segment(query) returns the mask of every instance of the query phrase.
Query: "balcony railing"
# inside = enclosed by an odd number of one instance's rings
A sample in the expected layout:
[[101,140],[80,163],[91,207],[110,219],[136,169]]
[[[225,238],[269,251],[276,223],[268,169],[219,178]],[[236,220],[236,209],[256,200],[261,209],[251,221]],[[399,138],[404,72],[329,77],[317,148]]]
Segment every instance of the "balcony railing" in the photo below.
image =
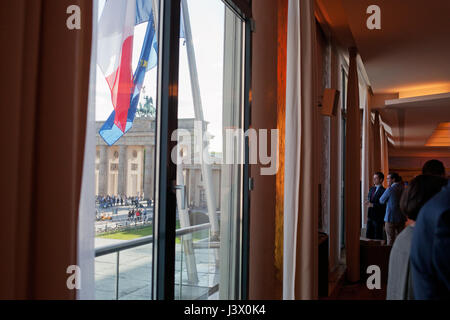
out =
[[[96,258],[116,253],[115,278],[115,299],[118,300],[119,298],[120,252],[122,251],[139,247],[146,245],[153,244],[153,235],[150,235],[139,238],[109,245],[102,246],[95,249],[95,256]],[[186,241],[184,236],[190,235],[186,238],[192,239],[192,233],[204,230],[209,230],[211,226],[210,223],[207,223],[198,225],[182,228],[176,230],[176,238],[180,237],[181,242]],[[193,248],[204,249],[218,249],[220,243],[214,242],[210,242],[198,241],[197,243],[193,243]],[[183,245],[181,245],[181,256],[184,252]],[[182,265],[180,273],[184,273]],[[180,279],[180,290],[182,287],[182,282]]]

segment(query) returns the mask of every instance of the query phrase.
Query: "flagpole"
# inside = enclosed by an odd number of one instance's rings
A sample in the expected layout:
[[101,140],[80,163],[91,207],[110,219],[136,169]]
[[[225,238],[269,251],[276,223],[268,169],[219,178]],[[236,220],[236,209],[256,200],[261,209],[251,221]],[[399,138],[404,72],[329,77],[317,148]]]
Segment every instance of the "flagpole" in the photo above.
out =
[[152,9],[154,21],[155,31],[156,34],[160,34],[158,33],[159,31],[158,26],[159,26],[158,22],[159,14],[159,0],[152,0]]
[[[177,206],[181,228],[189,227],[190,223],[188,211],[188,207],[186,199],[186,189],[183,172],[182,164],[181,163],[177,165],[177,185],[180,189],[176,190]],[[192,233],[181,236],[181,245],[184,250],[184,254],[186,258],[186,263],[188,278],[189,283],[194,284],[198,283],[199,280],[198,277],[196,259],[194,250]],[[180,288],[182,285],[182,281],[180,277]]]
[[[194,252],[193,241],[192,234],[182,236],[181,242],[186,260],[186,265],[189,283],[193,284],[198,283],[198,277],[196,260]],[[183,187],[184,193],[181,189],[176,191],[178,214],[179,212],[180,226],[182,228],[190,226],[190,222],[189,217],[187,204],[185,202],[186,198],[185,191],[186,190],[182,168],[182,164],[177,165],[177,185]],[[158,0],[152,0],[153,15],[155,30],[156,34],[159,34],[158,24],[159,2]],[[180,289],[182,285],[181,277],[180,280]]]
[[[189,13],[187,2],[186,0],[181,1],[184,24],[184,29],[188,62],[190,74],[191,85],[195,116],[196,120],[201,121],[202,137],[204,132],[204,120],[202,104],[196,63],[195,52],[193,44]],[[218,239],[219,234],[218,219],[216,213],[216,203],[213,190],[214,190],[212,180],[212,170],[210,164],[205,163],[203,157],[204,151],[209,155],[207,142],[202,140],[200,152],[201,169],[205,186],[205,192],[207,200],[208,214],[210,219],[211,229],[211,238]]]

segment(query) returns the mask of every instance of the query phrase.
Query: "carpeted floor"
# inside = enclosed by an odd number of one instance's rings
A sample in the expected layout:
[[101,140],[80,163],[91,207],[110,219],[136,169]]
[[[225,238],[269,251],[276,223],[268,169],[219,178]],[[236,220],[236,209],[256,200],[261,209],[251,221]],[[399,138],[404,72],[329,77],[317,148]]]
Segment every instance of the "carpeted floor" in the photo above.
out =
[[332,300],[385,300],[386,296],[386,284],[383,284],[380,289],[369,290],[365,283],[359,283],[353,284],[355,283],[344,283],[342,287],[331,297],[326,298]]

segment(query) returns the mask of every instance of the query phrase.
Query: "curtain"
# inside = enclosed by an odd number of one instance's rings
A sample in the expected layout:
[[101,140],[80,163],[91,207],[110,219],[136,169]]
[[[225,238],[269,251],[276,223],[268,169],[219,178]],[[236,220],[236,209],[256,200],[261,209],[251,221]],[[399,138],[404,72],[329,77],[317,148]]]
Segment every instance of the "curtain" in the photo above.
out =
[[349,48],[349,69],[347,99],[346,143],[345,184],[345,198],[346,248],[347,276],[349,281],[354,282],[359,280],[360,276],[360,258],[359,246],[361,227],[361,218],[360,213],[361,209],[360,202],[361,189],[360,185],[361,177],[361,134],[359,87],[357,61],[357,53],[356,48]]
[[386,179],[389,173],[389,168],[388,147],[388,141],[386,132],[384,128],[383,124],[381,124],[380,127],[381,148],[381,168],[383,173],[385,177],[383,184],[386,189],[387,187],[387,179]]
[[312,299],[317,298],[317,272],[318,262],[317,257],[318,235],[316,188],[314,158],[314,109],[313,94],[314,77],[313,70],[314,26],[313,1],[290,0],[288,10],[287,66],[286,83],[286,116],[284,210],[283,273],[283,299],[287,300],[298,299]]
[[[0,103],[5,121],[1,127],[2,145],[5,151],[1,158],[2,182],[2,197],[6,200],[0,213],[0,220],[7,223],[0,235],[0,272],[2,279],[0,290],[0,299],[76,299],[76,290],[69,290],[66,284],[68,276],[66,270],[71,265],[77,265],[77,228],[85,139],[91,48],[92,0],[17,0],[0,2],[1,43],[6,44],[0,52],[0,58],[3,62]],[[67,7],[77,4],[81,10],[81,29],[70,30],[66,27]]]
[[[93,213],[96,210],[95,205],[95,169],[96,137],[95,110],[96,86],[96,74],[97,66],[96,62],[97,52],[97,20],[95,17],[92,24],[92,45],[90,67],[90,73],[88,105],[85,140],[85,148],[83,164],[83,170],[78,221],[78,264],[82,270],[81,287],[77,292],[77,299],[87,300],[91,300],[95,299],[95,217]],[[98,16],[98,2],[94,0],[92,17]]]
[[[342,119],[340,118],[341,112],[341,106],[339,105],[336,116],[330,118],[330,128],[330,180],[331,184],[330,193],[330,223],[329,246],[330,271],[334,271],[339,264],[340,244],[340,215],[341,181],[340,177],[341,167],[341,159],[340,146],[341,138],[340,136]],[[331,55],[331,88],[340,88],[341,74],[341,69],[338,52],[336,47],[332,46]]]
[[364,202],[368,193],[371,182],[371,169],[372,171],[370,160],[371,153],[370,152],[370,135],[371,127],[370,110],[368,102],[369,94],[368,89],[364,91],[363,110],[363,129],[362,152],[362,177],[361,200],[361,207],[362,213],[361,218],[362,223],[361,227],[363,228],[366,226],[367,216],[367,209]]
[[373,172],[375,172],[382,171],[381,160],[381,134],[380,121],[380,117],[378,111],[375,111],[374,114],[373,135],[373,157],[372,155],[373,163]]
[[369,181],[369,185],[372,184],[372,176],[374,172],[376,172],[374,164],[374,141],[375,137],[374,134],[374,130],[373,115],[371,107],[371,98],[372,100],[371,94],[369,89],[367,94],[368,114],[368,165]]

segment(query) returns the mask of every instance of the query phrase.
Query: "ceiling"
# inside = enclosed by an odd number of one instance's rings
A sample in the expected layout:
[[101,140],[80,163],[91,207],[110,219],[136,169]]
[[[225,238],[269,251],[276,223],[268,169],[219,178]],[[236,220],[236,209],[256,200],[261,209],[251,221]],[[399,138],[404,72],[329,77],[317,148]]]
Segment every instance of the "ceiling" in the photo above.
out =
[[[419,95],[422,88],[424,94],[437,93],[441,90],[450,91],[450,0],[445,0],[342,0],[351,32],[368,74],[374,93],[401,93],[405,91],[412,91]],[[369,30],[365,24],[370,15],[365,12],[370,5],[378,5],[381,10],[381,30]]]
[[[450,94],[444,95],[450,92],[450,0],[316,0],[317,4],[330,28],[335,39],[344,47],[356,46],[361,57],[373,91],[378,96],[385,94],[394,94],[402,99],[386,101],[380,112],[390,136],[390,140],[395,148],[434,149],[425,146],[428,140],[440,123],[450,121]],[[379,5],[381,12],[381,30],[368,30],[366,23],[370,15],[365,12],[370,5]]]
[[389,134],[395,148],[415,148],[425,146],[435,130],[440,123],[450,122],[450,94],[441,94],[427,97],[411,98],[407,98],[392,100],[386,100],[386,107],[379,109],[381,115],[383,120],[389,127]]

